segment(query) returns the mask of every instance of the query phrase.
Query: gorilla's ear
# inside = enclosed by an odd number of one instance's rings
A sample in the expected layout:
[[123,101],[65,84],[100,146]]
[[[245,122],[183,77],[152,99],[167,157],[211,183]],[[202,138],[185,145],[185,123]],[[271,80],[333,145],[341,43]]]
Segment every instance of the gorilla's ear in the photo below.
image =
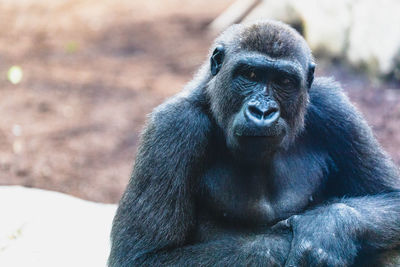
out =
[[210,59],[211,68],[211,72],[214,77],[219,71],[221,69],[225,54],[225,50],[223,46],[221,45],[217,45],[217,46],[213,52],[213,53]]
[[309,65],[307,77],[307,84],[308,88],[311,88],[312,82],[313,84],[314,77],[315,65],[316,67],[315,63],[311,62]]

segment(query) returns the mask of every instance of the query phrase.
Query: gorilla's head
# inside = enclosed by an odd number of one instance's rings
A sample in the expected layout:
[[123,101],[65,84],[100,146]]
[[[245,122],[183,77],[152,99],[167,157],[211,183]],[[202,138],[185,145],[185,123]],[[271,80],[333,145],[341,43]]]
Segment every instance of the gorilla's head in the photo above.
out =
[[304,127],[304,118],[308,101],[308,91],[313,81],[315,65],[309,48],[304,39],[293,29],[282,23],[270,21],[264,21],[247,25],[235,25],[226,30],[215,42],[211,51],[209,69],[212,77],[207,86],[207,92],[211,106],[212,113],[218,125],[224,133],[228,148],[237,154],[255,159],[269,157],[277,150],[287,148]]

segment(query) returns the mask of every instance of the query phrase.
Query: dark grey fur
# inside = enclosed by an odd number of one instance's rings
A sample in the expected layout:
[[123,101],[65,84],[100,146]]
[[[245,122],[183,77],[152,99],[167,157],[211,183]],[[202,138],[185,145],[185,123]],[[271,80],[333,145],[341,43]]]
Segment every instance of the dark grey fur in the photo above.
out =
[[[254,24],[232,26],[217,39],[210,52],[219,45],[224,47],[225,53],[219,72],[212,76],[208,60],[202,67],[192,82],[180,93],[155,109],[145,128],[130,182],[122,198],[113,224],[111,253],[109,259],[109,267],[148,266],[284,266],[378,266],[400,258],[394,251],[400,244],[400,183],[398,169],[379,146],[364,119],[348,100],[337,83],[327,78],[316,78],[311,87],[307,82],[312,75],[310,71],[313,61],[310,50],[301,36],[288,26],[278,22],[265,21]],[[274,91],[271,95],[259,94],[236,81],[232,73],[237,60],[262,56],[275,64],[285,61],[298,65],[300,84],[296,91],[289,94]],[[251,100],[279,102],[281,115],[278,123],[287,131],[281,143],[257,143],[244,146],[239,137],[243,134],[258,135],[258,129],[245,124],[240,116],[244,106]],[[266,130],[269,136],[278,135],[277,130]]]

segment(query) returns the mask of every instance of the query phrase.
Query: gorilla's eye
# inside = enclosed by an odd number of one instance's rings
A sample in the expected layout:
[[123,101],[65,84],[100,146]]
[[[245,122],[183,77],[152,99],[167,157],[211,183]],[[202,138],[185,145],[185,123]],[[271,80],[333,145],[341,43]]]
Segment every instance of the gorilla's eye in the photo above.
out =
[[284,86],[286,86],[291,84],[291,80],[288,78],[281,78],[279,81],[280,84]]
[[257,76],[255,72],[253,71],[248,71],[244,73],[243,76],[247,79],[251,81],[255,81],[257,78]]
[[282,77],[278,78],[276,82],[279,86],[284,87],[290,87],[294,86],[294,81],[291,79],[287,77]]
[[249,77],[251,79],[255,79],[256,78],[256,74],[254,72],[250,72]]

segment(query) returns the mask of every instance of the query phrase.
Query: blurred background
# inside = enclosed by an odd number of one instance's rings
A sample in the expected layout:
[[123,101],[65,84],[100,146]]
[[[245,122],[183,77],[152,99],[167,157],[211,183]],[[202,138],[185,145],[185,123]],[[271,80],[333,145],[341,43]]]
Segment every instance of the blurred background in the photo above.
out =
[[294,25],[305,37],[316,55],[317,75],[334,76],[343,86],[350,98],[363,113],[380,142],[396,163],[400,165],[400,38],[399,5],[396,0],[371,1],[367,0],[346,0],[332,1],[300,0],[270,1],[194,0],[190,1],[168,0],[136,1],[124,0],[0,0],[0,185],[19,185],[54,190],[94,201],[113,203],[118,201],[129,179],[141,130],[149,112],[166,98],[180,91],[207,56],[208,48],[217,34],[232,23],[263,17],[283,20]]

